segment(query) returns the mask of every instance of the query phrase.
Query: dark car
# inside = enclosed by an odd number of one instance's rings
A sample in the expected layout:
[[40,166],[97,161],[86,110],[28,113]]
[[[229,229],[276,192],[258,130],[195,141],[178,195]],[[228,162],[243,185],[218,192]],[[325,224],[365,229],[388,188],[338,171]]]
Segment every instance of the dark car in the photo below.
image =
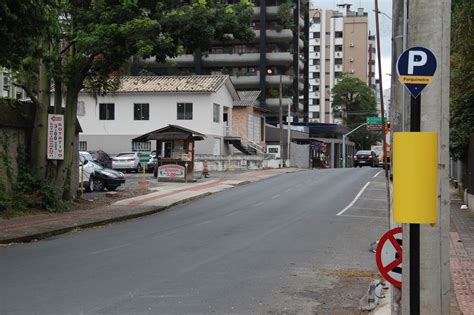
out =
[[89,151],[89,152],[92,156],[95,162],[99,164],[105,168],[107,168],[111,169],[112,167],[112,158],[105,152],[101,150],[96,150],[98,151]]
[[125,178],[123,173],[112,169],[105,168],[95,162],[91,162],[94,167],[94,173],[92,177],[93,185],[93,191],[101,191],[105,189],[112,191],[116,190],[119,186],[125,183]]
[[354,167],[360,166],[358,167],[367,166],[375,167],[379,165],[379,161],[377,156],[375,152],[374,151],[366,150],[360,150],[362,151],[357,151],[357,152],[354,156],[354,157],[353,163]]

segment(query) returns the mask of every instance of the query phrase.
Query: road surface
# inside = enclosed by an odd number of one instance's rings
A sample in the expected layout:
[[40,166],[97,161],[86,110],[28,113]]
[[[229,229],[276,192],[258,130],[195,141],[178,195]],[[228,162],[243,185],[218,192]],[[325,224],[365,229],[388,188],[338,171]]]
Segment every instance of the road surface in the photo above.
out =
[[380,169],[364,168],[358,169],[311,170],[283,175],[232,189],[150,216],[126,222],[48,239],[37,243],[21,244],[12,247],[0,248],[0,314],[307,314],[313,312],[320,314],[335,312],[355,313],[359,301],[371,280],[376,276],[374,254],[368,251],[369,244],[377,239],[387,228],[386,194],[383,174]]

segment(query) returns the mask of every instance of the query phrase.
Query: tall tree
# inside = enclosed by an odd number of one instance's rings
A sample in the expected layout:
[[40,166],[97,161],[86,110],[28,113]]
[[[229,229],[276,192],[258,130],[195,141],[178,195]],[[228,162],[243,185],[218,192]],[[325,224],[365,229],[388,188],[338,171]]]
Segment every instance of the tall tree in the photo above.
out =
[[[333,97],[333,111],[341,113],[342,120],[344,125],[351,129],[355,128],[360,125],[366,122],[368,116],[369,117],[376,116],[377,112],[376,107],[376,101],[369,88],[366,83],[357,78],[345,74],[340,82],[332,89]],[[371,144],[375,144],[381,136],[381,133],[370,132],[363,128],[351,135],[351,138],[356,144],[359,149],[369,149]]]
[[474,32],[474,2],[469,0],[455,0],[452,2],[451,53],[451,94],[450,141],[451,153],[455,158],[463,160],[467,158],[467,150],[470,136],[474,131],[474,42],[469,40]]
[[[243,0],[235,4],[228,4],[223,0],[165,0],[161,1],[143,0],[51,0],[52,4],[45,1],[30,1],[37,4],[47,22],[47,32],[40,33],[36,41],[31,40],[28,33],[18,35],[27,37],[32,49],[27,51],[18,49],[18,45],[11,45],[12,54],[20,56],[15,59],[8,59],[8,52],[1,55],[5,58],[0,60],[0,64],[11,65],[21,59],[18,80],[39,109],[35,125],[33,141],[37,141],[32,155],[39,160],[34,169],[42,176],[47,171],[46,177],[54,177],[57,185],[61,190],[63,199],[69,199],[73,197],[76,184],[72,182],[71,175],[73,168],[78,168],[72,163],[75,152],[74,141],[78,93],[86,86],[100,92],[106,91],[110,86],[110,76],[120,72],[122,67],[133,57],[147,58],[153,56],[159,61],[164,62],[167,57],[173,57],[187,49],[208,49],[215,40],[247,39],[253,36],[250,24],[253,15],[252,4],[247,0]],[[61,109],[61,102],[65,109],[65,159],[45,169],[46,157],[41,148],[46,148],[46,138],[42,129],[47,123],[44,109],[50,106],[49,94],[45,92],[53,80],[56,84],[55,89],[55,109]],[[3,3],[4,10],[0,12],[0,19],[16,5],[17,1]],[[37,8],[26,6],[26,15]],[[12,26],[24,22],[18,20]],[[41,19],[37,25],[45,22]]]

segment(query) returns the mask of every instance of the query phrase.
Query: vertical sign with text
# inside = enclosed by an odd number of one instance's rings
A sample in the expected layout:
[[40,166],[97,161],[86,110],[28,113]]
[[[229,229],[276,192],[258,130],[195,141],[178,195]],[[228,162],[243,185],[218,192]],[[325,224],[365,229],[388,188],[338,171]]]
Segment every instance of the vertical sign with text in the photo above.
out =
[[48,130],[47,153],[47,159],[64,160],[64,115],[48,114]]

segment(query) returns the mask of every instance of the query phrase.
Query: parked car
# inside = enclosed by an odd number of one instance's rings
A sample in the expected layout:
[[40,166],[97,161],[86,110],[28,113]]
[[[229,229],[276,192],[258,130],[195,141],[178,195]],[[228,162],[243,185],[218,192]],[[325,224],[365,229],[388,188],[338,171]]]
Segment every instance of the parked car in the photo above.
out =
[[125,183],[125,178],[123,173],[115,170],[102,167],[101,165],[95,162],[90,160],[90,154],[87,152],[81,151],[80,154],[81,159],[87,161],[88,168],[92,168],[93,171],[90,177],[88,184],[89,190],[100,191],[104,190],[105,188],[110,191],[114,191],[121,185]]
[[360,166],[358,167],[367,166],[375,167],[379,165],[379,161],[377,156],[375,152],[370,150],[360,150],[362,151],[357,151],[355,155],[354,154],[353,166],[355,167]]
[[155,166],[157,162],[157,160],[156,151],[152,151],[149,156],[149,159],[146,165],[146,170],[148,173],[152,173],[154,170]]
[[86,192],[90,192],[94,190],[93,183],[94,167],[89,159],[84,154],[80,154],[79,159],[79,189],[84,188]]
[[140,162],[139,152],[123,152],[116,155],[116,156],[112,158],[112,169],[118,170],[129,171],[136,171],[137,173],[142,171],[142,166]]
[[95,162],[99,164],[105,168],[112,168],[112,158],[105,152],[101,150],[97,150],[95,151],[89,151],[89,152],[92,156]]

